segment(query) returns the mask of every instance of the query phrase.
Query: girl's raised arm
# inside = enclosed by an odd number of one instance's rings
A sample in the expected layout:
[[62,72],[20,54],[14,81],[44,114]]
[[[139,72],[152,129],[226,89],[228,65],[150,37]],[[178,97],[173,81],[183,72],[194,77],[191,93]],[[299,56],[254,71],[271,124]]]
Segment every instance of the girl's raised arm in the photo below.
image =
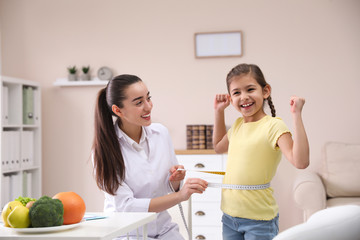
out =
[[227,94],[217,94],[214,101],[215,116],[215,120],[213,134],[213,143],[215,152],[220,153],[222,153],[227,152],[229,143],[228,141],[225,123],[225,119],[224,112],[225,108],[229,106],[230,102],[230,96]]
[[296,96],[292,96],[290,100],[291,111],[293,119],[294,131],[294,139],[292,139],[290,134],[285,134],[280,137],[278,141],[278,145],[285,156],[296,168],[303,169],[307,168],[309,164],[309,145],[307,137],[303,123],[301,113],[303,107],[305,103],[305,99]]

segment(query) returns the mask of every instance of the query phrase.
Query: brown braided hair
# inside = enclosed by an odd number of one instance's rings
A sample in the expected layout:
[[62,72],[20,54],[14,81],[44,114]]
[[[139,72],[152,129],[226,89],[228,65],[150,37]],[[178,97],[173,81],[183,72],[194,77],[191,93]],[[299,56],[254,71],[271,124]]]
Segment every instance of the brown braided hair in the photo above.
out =
[[[234,67],[228,74],[226,78],[227,87],[229,94],[230,92],[230,88],[229,90],[230,85],[233,80],[233,77],[243,75],[251,74],[252,77],[256,80],[259,85],[263,88],[269,84],[267,83],[261,70],[257,65],[253,64],[247,64],[243,63],[245,64],[240,64]],[[266,99],[269,105],[271,112],[272,117],[276,117],[276,111],[270,95],[267,99]]]

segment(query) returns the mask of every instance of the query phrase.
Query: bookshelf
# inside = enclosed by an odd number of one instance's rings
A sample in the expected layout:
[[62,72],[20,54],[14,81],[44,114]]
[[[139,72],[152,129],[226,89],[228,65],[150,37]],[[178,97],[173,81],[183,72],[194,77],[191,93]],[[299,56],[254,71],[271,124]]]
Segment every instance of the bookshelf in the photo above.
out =
[[0,96],[1,118],[0,157],[1,161],[0,169],[1,174],[0,181],[0,193],[1,191],[0,204],[1,209],[8,202],[13,200],[19,196],[24,196],[36,198],[41,197],[41,168],[42,164],[41,151],[41,93],[40,85],[36,82],[12,77],[0,76],[1,86]]

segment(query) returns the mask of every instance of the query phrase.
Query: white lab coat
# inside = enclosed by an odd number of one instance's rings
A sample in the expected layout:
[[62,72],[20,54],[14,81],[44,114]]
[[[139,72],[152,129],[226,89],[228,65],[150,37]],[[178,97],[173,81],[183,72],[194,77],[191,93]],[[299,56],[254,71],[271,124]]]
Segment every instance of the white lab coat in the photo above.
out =
[[[171,192],[170,184],[168,179],[170,175],[169,171],[171,167],[178,164],[174,151],[171,139],[167,129],[162,125],[157,123],[153,123],[149,126],[143,128],[143,133],[139,144],[133,141],[122,132],[116,122],[115,127],[125,164],[125,178],[122,184],[118,189],[115,196],[105,193],[104,212],[148,212],[149,205],[152,198],[163,196]],[[157,214],[156,220],[148,224],[148,239],[159,239],[180,240],[184,239],[179,232],[178,225],[171,222],[171,217],[166,210]],[[136,230],[130,234],[136,236]],[[142,235],[142,229],[138,232]]]

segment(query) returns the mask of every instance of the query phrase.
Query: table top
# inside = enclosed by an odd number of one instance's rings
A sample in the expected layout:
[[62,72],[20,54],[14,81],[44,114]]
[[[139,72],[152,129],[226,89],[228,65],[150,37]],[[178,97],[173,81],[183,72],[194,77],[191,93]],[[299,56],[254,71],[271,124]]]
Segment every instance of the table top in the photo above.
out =
[[11,228],[6,228],[2,225],[0,229],[0,239],[38,239],[67,240],[71,239],[82,240],[88,239],[97,240],[109,240],[121,235],[125,235],[129,232],[138,228],[156,219],[156,213],[142,212],[115,212],[111,213],[95,212],[87,212],[84,216],[95,216],[106,217],[102,219],[87,220],[79,224],[75,227],[71,229],[53,232],[39,233],[24,233],[18,232]]

